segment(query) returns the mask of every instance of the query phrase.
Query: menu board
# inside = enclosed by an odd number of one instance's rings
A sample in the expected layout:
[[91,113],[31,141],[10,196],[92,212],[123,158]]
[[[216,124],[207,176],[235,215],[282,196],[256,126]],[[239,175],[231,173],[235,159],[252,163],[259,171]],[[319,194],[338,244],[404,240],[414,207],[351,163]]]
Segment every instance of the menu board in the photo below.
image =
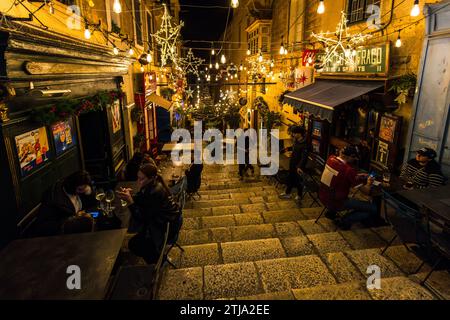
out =
[[20,165],[21,173],[22,176],[25,176],[44,163],[48,161],[49,145],[47,136],[47,132],[45,127],[41,127],[27,132],[19,135],[15,137],[16,148]]
[[59,155],[76,144],[76,138],[72,119],[71,119],[57,123],[51,127],[56,151],[56,154]]
[[397,120],[393,118],[385,116],[382,116],[380,122],[379,138],[385,141],[390,143],[394,143],[395,136],[396,130]]

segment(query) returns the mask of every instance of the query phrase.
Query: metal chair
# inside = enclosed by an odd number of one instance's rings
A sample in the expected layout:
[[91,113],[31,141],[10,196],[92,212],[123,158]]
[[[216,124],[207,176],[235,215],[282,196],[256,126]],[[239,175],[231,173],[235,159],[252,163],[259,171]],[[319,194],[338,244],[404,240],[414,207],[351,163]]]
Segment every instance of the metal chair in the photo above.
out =
[[[408,251],[411,251],[407,244],[408,243],[413,243],[421,245],[426,245],[428,236],[426,231],[422,224],[422,214],[416,209],[407,204],[399,198],[394,196],[383,190],[383,199],[385,220],[389,222],[396,233],[396,234],[381,251],[382,256],[398,237]],[[416,273],[421,269],[425,262],[423,261],[414,273]],[[418,257],[422,260],[423,257]]]
[[424,214],[426,223],[426,228],[429,236],[428,249],[436,251],[439,253],[439,258],[435,262],[432,267],[432,268],[421,282],[422,285],[424,285],[428,279],[438,266],[444,259],[450,259],[450,227],[443,221],[434,215],[432,211],[425,207],[422,210]]

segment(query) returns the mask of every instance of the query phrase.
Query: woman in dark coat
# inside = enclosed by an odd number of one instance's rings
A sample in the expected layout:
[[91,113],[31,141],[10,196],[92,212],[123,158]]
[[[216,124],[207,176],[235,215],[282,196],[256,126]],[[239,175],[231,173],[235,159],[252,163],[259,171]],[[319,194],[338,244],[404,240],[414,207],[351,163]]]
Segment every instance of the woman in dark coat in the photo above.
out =
[[136,195],[132,196],[131,189],[123,189],[118,192],[118,196],[129,204],[129,208],[132,214],[132,218],[141,225],[139,232],[134,237],[130,239],[128,246],[132,253],[143,258],[149,264],[156,263],[161,252],[168,221],[170,225],[168,242],[171,243],[175,240],[181,227],[181,212],[179,207],[172,197],[170,190],[165,183],[161,176],[158,175],[156,166],[149,164],[145,164],[139,170],[137,176],[137,180],[140,190]]

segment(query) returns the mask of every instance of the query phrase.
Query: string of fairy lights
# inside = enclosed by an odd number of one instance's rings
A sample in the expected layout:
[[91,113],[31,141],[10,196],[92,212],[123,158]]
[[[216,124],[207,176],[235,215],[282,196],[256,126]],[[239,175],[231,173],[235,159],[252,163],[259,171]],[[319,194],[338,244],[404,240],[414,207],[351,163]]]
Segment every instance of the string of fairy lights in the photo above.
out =
[[[180,31],[183,26],[183,22],[177,23],[172,22],[166,6],[158,7],[151,9],[146,8],[146,11],[160,10],[164,9],[161,26],[157,32],[149,35],[159,47],[159,55],[162,68],[172,63],[175,76],[171,77],[173,80],[184,77],[190,73],[197,77],[198,82],[201,76],[210,83],[212,79],[230,81],[238,78],[238,74],[245,71],[250,78],[275,78],[273,71],[275,61],[273,57],[267,58],[260,48],[256,54],[248,48],[229,48],[225,51],[245,51],[247,58],[237,66],[231,61],[227,64],[227,58],[224,49],[224,44],[247,44],[247,42],[225,41],[225,35],[227,31],[230,9],[238,9],[240,0],[230,0],[229,6],[219,8],[228,9],[228,15],[225,27],[224,37],[223,41],[195,40],[188,40],[182,41]],[[378,30],[363,34],[367,27],[358,34],[352,35],[347,33],[346,14],[342,13],[341,20],[335,33],[322,33],[316,34],[312,33],[311,38],[315,40],[308,43],[314,47],[318,43],[323,45],[325,52],[324,64],[329,59],[334,58],[343,59],[346,64],[354,64],[355,47],[367,40],[373,41],[394,34],[398,34],[394,46],[398,48],[402,46],[401,32],[417,24],[428,16],[424,16],[419,19],[385,34],[374,36]],[[151,45],[152,41],[143,41],[147,46],[147,50],[138,48],[132,39],[127,36],[109,37],[113,32],[103,29],[100,23],[93,23],[80,15],[80,19],[84,24],[84,38],[88,40],[98,31],[112,47],[112,54],[117,55],[124,53],[131,58],[137,56],[137,62],[141,64],[141,71],[144,71],[144,65],[150,64],[153,60]],[[304,9],[294,20],[290,28],[303,16],[307,13],[311,5],[317,4],[317,14],[321,15],[326,12],[326,0],[319,0],[319,2],[308,2]],[[403,0],[394,6],[379,19],[392,12],[396,8],[407,1],[411,1],[412,5],[410,12],[410,17],[418,17],[421,12],[418,0]],[[286,41],[281,35],[281,44],[279,50],[280,57],[286,56],[293,44],[289,44],[289,33]],[[121,0],[114,0],[111,9],[116,14],[127,12],[140,12],[140,10],[123,10]],[[194,56],[192,50],[211,50],[209,63]],[[60,10],[54,5],[54,0],[43,0],[44,4],[40,7],[34,13],[46,5],[51,15]],[[188,42],[199,43],[211,43],[210,48],[182,45]],[[185,5],[181,6],[209,9],[216,9],[220,6]],[[126,44],[127,50],[121,50],[116,44],[115,40]],[[180,55],[178,49],[187,49],[187,54],[183,59]],[[85,0],[90,8],[96,6],[92,0]],[[345,55],[336,55],[336,48],[342,51]],[[23,1],[15,0],[13,4],[19,3],[24,6]],[[206,66],[204,70],[199,71],[200,66]],[[135,26],[141,29],[140,25],[134,22]],[[308,66],[314,61],[308,60]],[[7,13],[3,12],[2,19]],[[193,95],[191,91],[189,98]]]

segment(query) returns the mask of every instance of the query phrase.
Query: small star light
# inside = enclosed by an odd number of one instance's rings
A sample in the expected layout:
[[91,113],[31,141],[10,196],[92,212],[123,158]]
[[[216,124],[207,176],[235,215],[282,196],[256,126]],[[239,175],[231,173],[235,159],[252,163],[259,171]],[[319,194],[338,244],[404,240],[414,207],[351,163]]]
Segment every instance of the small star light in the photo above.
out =
[[172,25],[171,20],[172,18],[169,13],[167,9],[166,5],[164,5],[164,13],[162,17],[162,21],[160,29],[156,33],[150,35],[155,39],[157,43],[161,48],[161,66],[166,66],[170,58],[175,64],[177,61],[177,54],[176,45],[179,40],[180,36],[180,31],[184,24],[182,20],[179,25]]
[[179,59],[179,63],[184,73],[187,74],[191,73],[196,75],[197,77],[199,76],[199,72],[198,70],[199,68],[205,60],[200,58],[195,57],[191,49],[189,49],[188,53],[186,57],[187,58],[181,58]]
[[185,91],[186,93],[187,98],[193,98],[194,89],[193,91],[190,87]]
[[352,53],[357,45],[362,43],[372,36],[369,34],[348,34],[347,19],[345,12],[341,12],[341,19],[337,26],[335,33],[327,32],[318,34],[312,33],[312,37],[323,43],[325,47],[325,55],[322,61],[321,67],[325,66],[329,62],[340,64],[341,63],[350,67],[350,68],[354,68],[356,64],[355,55]]

